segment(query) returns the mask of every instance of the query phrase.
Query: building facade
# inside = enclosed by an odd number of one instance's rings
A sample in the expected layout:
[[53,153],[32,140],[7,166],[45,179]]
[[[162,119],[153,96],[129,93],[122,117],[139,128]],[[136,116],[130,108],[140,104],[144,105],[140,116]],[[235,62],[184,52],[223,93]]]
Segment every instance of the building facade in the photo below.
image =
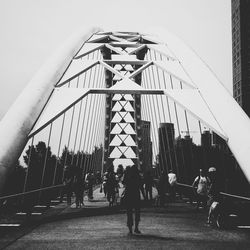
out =
[[160,123],[159,130],[158,128],[159,144],[159,163],[160,169],[169,172],[169,170],[173,170],[176,174],[176,162],[175,157],[176,159],[175,152],[175,135],[174,124],[172,123]]
[[250,13],[250,0],[231,0],[232,30],[232,42],[233,64],[233,95],[235,99],[240,105],[250,118]]
[[141,126],[142,138],[141,142],[142,146],[142,154],[141,159],[142,163],[141,166],[143,172],[145,172],[152,169],[152,143],[150,135],[151,131],[151,125],[150,121],[141,120]]

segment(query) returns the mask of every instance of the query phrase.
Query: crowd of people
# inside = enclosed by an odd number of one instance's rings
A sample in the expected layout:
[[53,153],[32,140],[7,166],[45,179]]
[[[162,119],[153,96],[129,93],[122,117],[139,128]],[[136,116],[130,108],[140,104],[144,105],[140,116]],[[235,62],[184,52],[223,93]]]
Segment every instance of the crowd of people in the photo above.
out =
[[93,200],[93,189],[94,185],[102,183],[101,182],[101,177],[100,173],[98,173],[94,174],[91,170],[85,175],[83,175],[82,170],[79,168],[75,168],[67,164],[64,168],[63,177],[63,187],[61,191],[61,196],[60,200],[62,203],[64,195],[66,194],[67,204],[70,205],[72,204],[72,198],[74,193],[76,208],[79,208],[83,206],[84,206],[83,197],[84,199],[84,194],[86,191],[88,198],[88,200]]
[[[74,193],[76,208],[84,206],[83,200],[83,196],[85,192],[88,196],[88,200],[93,200],[93,187],[97,184],[101,184],[100,192],[103,192],[109,203],[110,207],[117,204],[117,200],[119,196],[119,188],[125,186],[124,178],[125,178],[127,172],[129,172],[130,166],[128,166],[125,170],[122,165],[119,165],[116,172],[114,171],[114,167],[110,166],[107,170],[102,177],[100,173],[95,174],[90,171],[84,177],[81,169],[67,165],[64,167],[63,178],[63,183],[64,185],[61,191],[61,202],[63,199],[63,197],[66,193],[67,201],[68,205],[72,204],[72,198]],[[151,202],[153,201],[153,186],[157,189],[158,193],[157,197],[159,198],[160,203],[157,205],[164,206],[166,199],[166,194],[169,194],[172,200],[175,196],[175,190],[176,176],[171,170],[167,176],[167,173],[163,171],[159,179],[154,178],[152,171],[149,170],[144,173],[138,170],[139,177],[138,182],[140,193],[144,200]]]
[[[123,192],[121,193],[120,202],[127,210],[127,225],[129,230],[129,234],[135,233],[139,234],[140,232],[139,228],[141,199],[145,200],[149,204],[154,202],[155,206],[165,207],[166,203],[174,201],[176,197],[177,187],[177,178],[175,173],[171,170],[167,173],[166,171],[162,171],[160,177],[156,178],[155,177],[150,169],[143,173],[135,165],[127,166],[125,170],[122,165],[119,165],[115,173],[113,165],[112,164],[102,176],[100,173],[95,174],[90,171],[83,177],[81,169],[75,169],[69,166],[65,166],[63,177],[63,182],[64,186],[61,193],[61,201],[65,193],[67,197],[67,202],[70,206],[72,203],[72,195],[75,194],[75,200],[76,208],[84,207],[83,197],[85,191],[89,201],[93,201],[93,186],[100,183],[100,192],[103,192],[105,197],[106,197],[110,207],[117,205],[119,196],[119,189],[122,188]],[[200,169],[199,175],[194,180],[192,185],[196,202],[197,200],[196,208],[202,207],[204,208],[209,207],[208,221],[206,222],[211,223],[212,211],[219,203],[219,190],[216,179],[216,169],[212,166],[208,171],[208,175],[205,175],[204,170]],[[157,189],[157,193],[154,200],[153,197],[153,188]]]

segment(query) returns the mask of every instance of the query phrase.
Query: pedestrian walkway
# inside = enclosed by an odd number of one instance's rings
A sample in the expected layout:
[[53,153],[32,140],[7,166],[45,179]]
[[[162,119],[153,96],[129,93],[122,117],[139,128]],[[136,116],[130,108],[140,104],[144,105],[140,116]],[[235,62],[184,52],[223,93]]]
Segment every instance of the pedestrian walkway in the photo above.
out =
[[142,235],[136,235],[128,236],[128,230],[126,226],[126,213],[124,209],[118,209],[118,207],[110,208],[103,194],[98,187],[94,192],[95,199],[92,201],[84,200],[85,206],[82,208],[75,208],[75,205],[67,206],[66,202],[59,204],[48,210],[38,218],[34,218],[33,223],[26,224],[22,227],[9,230],[0,236],[0,249],[71,249],[168,249],[249,249],[250,241],[249,231],[241,229],[223,231],[206,225],[206,213],[202,210],[197,212],[195,208],[181,199],[168,204],[163,208],[152,205],[143,207],[141,217],[140,228]]

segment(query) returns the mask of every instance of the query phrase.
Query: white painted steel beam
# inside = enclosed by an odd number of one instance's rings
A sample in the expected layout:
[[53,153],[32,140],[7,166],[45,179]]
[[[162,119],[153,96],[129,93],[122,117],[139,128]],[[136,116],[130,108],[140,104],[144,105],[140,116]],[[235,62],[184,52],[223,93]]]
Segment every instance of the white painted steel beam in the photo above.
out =
[[145,64],[141,67],[132,73],[129,77],[129,78],[133,78],[134,77],[146,69],[154,63],[151,61],[150,61],[146,64]]
[[[147,95],[148,94],[157,95],[161,95],[165,92],[163,90],[157,89],[133,89],[115,88],[106,88],[108,89],[103,88],[100,88],[96,89],[91,89],[90,88],[89,93],[98,94],[143,94]],[[115,86],[114,84],[113,86]]]
[[147,47],[146,45],[142,45],[140,46],[137,48],[136,48],[127,54],[133,55],[131,54],[135,54],[141,50]]
[[109,43],[109,44],[115,47],[121,47],[132,48],[136,48],[138,47],[138,43],[134,42],[126,42],[128,43],[120,42],[113,42]]
[[117,48],[112,46],[108,44],[105,44],[105,47],[117,53],[117,54],[124,55],[126,54],[126,52],[118,49]]
[[129,59],[125,60],[127,58],[123,58],[125,59],[123,60],[104,60],[102,61],[108,64],[121,64],[126,65],[124,64],[139,65],[143,65],[148,63],[148,61],[142,60],[131,60]]
[[115,74],[116,75],[122,78],[124,78],[124,76],[118,71],[105,62],[104,61],[100,61],[100,64],[108,70]]

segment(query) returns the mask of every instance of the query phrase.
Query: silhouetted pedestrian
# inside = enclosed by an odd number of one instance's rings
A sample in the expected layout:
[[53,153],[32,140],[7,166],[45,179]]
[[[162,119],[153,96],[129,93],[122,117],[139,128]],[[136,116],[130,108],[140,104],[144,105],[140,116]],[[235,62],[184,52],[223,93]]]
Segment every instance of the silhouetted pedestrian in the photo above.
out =
[[140,190],[144,200],[146,200],[146,193],[144,187],[145,182],[143,172],[138,170],[140,177]]
[[73,188],[74,175],[72,166],[67,165],[66,164],[64,168],[63,179],[63,183],[64,187],[63,187],[60,200],[61,202],[63,201],[63,197],[66,192],[67,198],[67,204],[70,205],[71,205],[71,200]]
[[151,202],[153,198],[152,194],[153,184],[153,181],[154,183],[152,175],[150,170],[148,170],[145,174],[144,178],[145,188],[145,196],[146,200],[150,199]]
[[210,224],[214,212],[218,206],[220,201],[220,191],[219,184],[217,178],[216,168],[212,167],[210,167],[208,171],[209,178],[211,182],[209,187],[208,190],[208,199],[207,206],[209,207],[209,211],[207,221],[208,224]]
[[76,208],[78,208],[84,205],[83,201],[84,187],[84,180],[82,176],[82,170],[80,168],[76,168],[75,170],[74,185],[75,198],[76,198],[75,202],[76,204]]
[[108,172],[105,172],[103,176],[102,187],[105,197],[107,196],[107,178]]
[[171,201],[174,201],[175,200],[176,192],[176,188],[177,178],[175,173],[171,170],[169,170],[168,177],[170,186],[168,187],[170,187],[169,192]]
[[88,198],[89,200],[93,200],[93,187],[95,182],[95,178],[93,173],[92,172],[91,170],[86,176],[85,178],[85,182],[88,190]]
[[109,203],[109,206],[113,206],[115,199],[117,183],[116,177],[114,172],[114,168],[113,165],[109,167],[107,175],[106,187],[107,195],[107,199]]
[[204,172],[201,168],[199,176],[196,177],[192,185],[195,189],[195,191],[197,198],[197,204],[196,209],[198,209],[201,204],[203,208],[206,208],[207,202],[208,189],[210,182],[209,178],[205,176]]
[[[139,227],[138,229],[140,218],[140,194],[141,176],[140,178],[139,172],[136,166],[134,165],[131,167],[126,169],[124,177],[123,183],[125,187],[124,202],[124,204],[127,210],[127,225],[129,229],[129,234],[133,234],[133,225],[135,225],[134,233],[140,234]],[[135,220],[133,220],[133,209],[135,212]]]
[[167,171],[162,171],[161,175],[159,179],[157,190],[158,191],[159,199],[160,206],[165,206],[166,198],[166,193],[168,193],[170,188],[170,186],[167,173],[165,172]]

